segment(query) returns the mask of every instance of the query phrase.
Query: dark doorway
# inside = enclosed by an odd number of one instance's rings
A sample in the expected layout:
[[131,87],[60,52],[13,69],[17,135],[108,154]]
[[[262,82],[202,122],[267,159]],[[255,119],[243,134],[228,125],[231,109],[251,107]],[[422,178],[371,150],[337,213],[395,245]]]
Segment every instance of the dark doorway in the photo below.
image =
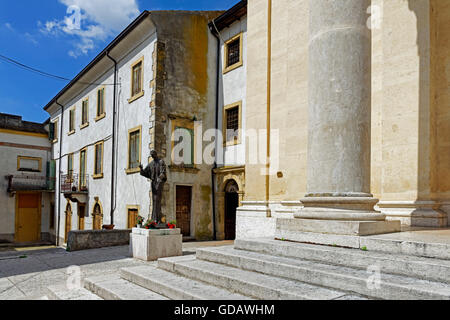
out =
[[237,183],[233,180],[228,182],[225,189],[225,240],[234,240],[236,236],[236,210],[239,205],[239,197],[238,193],[239,189]]
[[192,187],[186,186],[176,186],[176,215],[177,227],[181,228],[181,232],[183,236],[191,236],[190,223],[191,225],[191,205]]

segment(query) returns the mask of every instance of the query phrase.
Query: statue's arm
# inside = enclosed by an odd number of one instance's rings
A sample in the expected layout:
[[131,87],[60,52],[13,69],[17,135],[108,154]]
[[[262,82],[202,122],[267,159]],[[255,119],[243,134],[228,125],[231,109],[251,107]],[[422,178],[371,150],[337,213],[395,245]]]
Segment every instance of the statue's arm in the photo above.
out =
[[140,175],[145,177],[149,179],[151,178],[149,164],[144,170],[141,166],[140,171]]

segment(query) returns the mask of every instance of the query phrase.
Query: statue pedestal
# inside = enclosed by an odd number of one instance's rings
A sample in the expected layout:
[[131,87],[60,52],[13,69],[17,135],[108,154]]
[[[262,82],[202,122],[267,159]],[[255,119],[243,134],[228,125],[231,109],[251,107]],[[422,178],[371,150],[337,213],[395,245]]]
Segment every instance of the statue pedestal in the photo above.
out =
[[160,258],[178,256],[182,256],[182,238],[181,229],[147,229],[133,228],[130,237],[130,253],[134,258],[146,261],[153,261]]

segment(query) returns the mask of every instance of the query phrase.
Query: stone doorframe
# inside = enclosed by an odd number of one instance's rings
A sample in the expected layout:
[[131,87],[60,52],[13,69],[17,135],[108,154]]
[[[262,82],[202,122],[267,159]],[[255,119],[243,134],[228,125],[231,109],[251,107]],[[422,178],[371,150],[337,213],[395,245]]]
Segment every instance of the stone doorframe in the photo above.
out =
[[217,185],[216,194],[216,234],[217,240],[223,240],[225,237],[225,189],[229,181],[234,180],[238,186],[239,189],[238,193],[239,197],[239,206],[241,206],[244,199],[245,191],[245,166],[237,166],[233,167],[224,167],[215,169],[214,171],[216,175],[216,187]]

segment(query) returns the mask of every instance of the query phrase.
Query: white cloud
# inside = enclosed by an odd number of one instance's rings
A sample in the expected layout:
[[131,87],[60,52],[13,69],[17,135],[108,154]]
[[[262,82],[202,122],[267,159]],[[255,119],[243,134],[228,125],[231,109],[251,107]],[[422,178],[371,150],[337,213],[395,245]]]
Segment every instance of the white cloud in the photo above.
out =
[[54,20],[43,23],[38,21],[39,30],[46,34],[55,36],[66,35],[76,37],[76,41],[74,44],[74,49],[69,51],[69,55],[75,58],[79,56],[87,53],[95,48],[95,41],[104,41],[109,37],[120,31],[128,25],[140,12],[138,7],[137,0],[114,0],[113,4],[110,0],[58,0],[63,4],[67,6],[66,16],[61,20]]
[[30,33],[26,32],[24,35],[24,38],[31,42],[32,43],[36,46],[39,44],[38,42]]
[[5,23],[4,26],[11,31],[15,31],[11,24],[9,23]]

